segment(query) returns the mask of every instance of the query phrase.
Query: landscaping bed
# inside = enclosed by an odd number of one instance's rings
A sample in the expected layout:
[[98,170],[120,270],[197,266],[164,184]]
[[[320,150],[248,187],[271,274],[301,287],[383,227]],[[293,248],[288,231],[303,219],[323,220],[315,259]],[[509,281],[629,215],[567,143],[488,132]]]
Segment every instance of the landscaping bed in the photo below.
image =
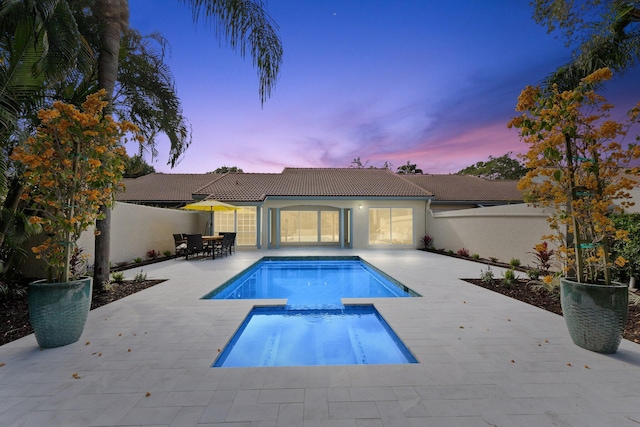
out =
[[[25,285],[17,285],[19,290],[23,291],[21,295],[10,298],[0,298],[0,345],[2,345],[33,333],[29,320],[28,311],[28,299]],[[92,310],[163,282],[165,280],[143,280],[139,281],[127,281],[112,284],[108,291],[101,292],[94,289],[91,307]]]
[[[559,294],[555,294],[550,292],[545,289],[537,289],[527,279],[521,279],[517,281],[509,286],[505,286],[503,279],[494,279],[490,281],[483,281],[479,279],[462,279],[473,284],[535,306],[557,314],[562,315]],[[640,305],[630,304],[628,318],[627,326],[624,333],[624,338],[633,342],[640,343]]]

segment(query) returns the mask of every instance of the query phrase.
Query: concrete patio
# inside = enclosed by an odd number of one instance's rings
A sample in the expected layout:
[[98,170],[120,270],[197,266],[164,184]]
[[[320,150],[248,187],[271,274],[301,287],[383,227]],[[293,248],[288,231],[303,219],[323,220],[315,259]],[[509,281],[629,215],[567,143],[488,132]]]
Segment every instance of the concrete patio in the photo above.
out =
[[[0,347],[0,427],[105,426],[359,427],[424,426],[486,427],[597,426],[638,426],[640,422],[640,346],[624,340],[617,355],[601,355],[580,349],[571,343],[562,317],[458,280],[462,277],[478,277],[482,264],[415,250],[398,251],[300,250],[238,251],[234,256],[213,260],[171,260],[143,268],[150,278],[169,279],[164,283],[91,312],[82,339],[73,345],[41,351],[32,335]],[[418,359],[419,364],[251,368],[210,368],[212,363],[256,301],[218,301],[198,299],[264,255],[358,255],[421,294],[421,298],[346,300],[372,302]],[[259,305],[284,301],[259,301]]]

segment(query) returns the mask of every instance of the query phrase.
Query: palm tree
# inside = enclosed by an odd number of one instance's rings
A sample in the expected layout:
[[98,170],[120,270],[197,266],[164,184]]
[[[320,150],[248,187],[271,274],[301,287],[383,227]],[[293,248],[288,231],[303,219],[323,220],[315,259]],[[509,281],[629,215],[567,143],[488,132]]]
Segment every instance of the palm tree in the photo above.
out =
[[88,52],[81,43],[81,38],[73,15],[66,1],[52,0],[4,0],[0,6],[0,133],[3,137],[14,128],[21,115],[40,99],[47,81],[63,78],[70,69],[86,64]]
[[[276,27],[259,0],[179,0],[192,8],[194,22],[198,22],[201,17],[207,22],[214,25],[217,36],[224,38],[228,44],[243,56],[249,48],[253,61],[253,65],[258,67],[260,84],[259,89],[260,99],[263,104],[269,96],[276,82],[282,58],[282,46],[276,31]],[[101,23],[100,40],[100,49],[98,65],[98,81],[100,88],[106,89],[108,100],[112,100],[115,84],[118,74],[118,54],[122,35],[127,26],[129,13],[127,0],[96,0],[91,10]],[[104,212],[105,218],[97,223],[98,234],[96,238],[95,251],[94,280],[99,286],[109,281],[110,213],[108,209]]]
[[[55,99],[78,105],[90,94],[97,90],[97,60],[93,53],[98,45],[97,29],[98,21],[91,15],[86,13],[86,0],[53,2],[8,1],[1,4],[0,11],[1,16],[0,51],[0,80],[3,84],[0,97],[0,117],[6,118],[0,125],[2,143],[0,150],[0,193],[2,207],[0,211],[0,248],[8,236],[14,242],[18,236],[9,236],[12,231],[25,229],[19,222],[18,203],[24,187],[18,172],[8,160],[13,148],[32,132],[37,122],[36,112]],[[165,133],[171,142],[170,162],[175,164],[190,142],[190,130],[182,113],[180,101],[175,91],[173,77],[163,61],[167,42],[158,34],[142,37],[134,29],[127,29],[119,52],[122,62],[114,107],[118,116],[138,124],[147,140],[145,147],[155,152],[154,144],[158,132]],[[44,40],[60,40],[56,49],[46,49]],[[0,252],[3,258],[14,251],[4,247]],[[62,50],[65,40],[71,45]],[[65,56],[58,52],[70,52]],[[13,172],[5,176],[6,170]]]
[[[640,6],[637,1],[611,0],[588,0],[584,2],[575,2],[568,0],[556,0],[552,2],[545,0],[537,0],[533,3],[534,9],[534,19],[540,24],[547,26],[549,32],[560,30],[568,45],[579,43],[573,59],[546,78],[546,85],[558,84],[560,90],[571,90],[579,85],[581,79],[598,69],[608,66],[619,75],[637,65],[640,60]],[[592,16],[598,16],[598,21],[591,21]]]
[[[156,55],[156,50],[149,48],[149,43],[154,42],[161,46],[159,53],[164,51],[165,41],[159,36],[142,37],[135,31],[128,28],[128,2],[124,0],[3,0],[0,9],[0,128],[4,151],[10,152],[7,142],[20,117],[36,112],[46,99],[55,97],[70,102],[81,99],[99,87],[106,87],[113,102],[110,106],[116,113],[140,125],[151,144],[152,154],[154,137],[159,132],[167,133],[171,142],[170,161],[173,167],[190,142],[190,132],[174,89],[172,76],[163,62],[162,54]],[[262,104],[269,97],[276,81],[282,57],[282,49],[272,21],[259,1],[209,0],[181,1],[192,6],[195,22],[200,19],[201,11],[204,19],[215,25],[218,35],[224,37],[229,44],[243,55],[249,49],[260,76],[260,97]],[[102,235],[97,240],[96,260],[99,273],[96,282],[100,285],[108,279],[109,220],[102,224]],[[36,81],[31,85],[26,85],[24,75]],[[145,76],[137,81],[130,76]],[[21,43],[21,37],[32,37]],[[52,47],[46,41],[57,41]],[[29,46],[38,48],[31,53]],[[42,42],[33,41],[39,36]],[[94,51],[99,55],[96,62]]]

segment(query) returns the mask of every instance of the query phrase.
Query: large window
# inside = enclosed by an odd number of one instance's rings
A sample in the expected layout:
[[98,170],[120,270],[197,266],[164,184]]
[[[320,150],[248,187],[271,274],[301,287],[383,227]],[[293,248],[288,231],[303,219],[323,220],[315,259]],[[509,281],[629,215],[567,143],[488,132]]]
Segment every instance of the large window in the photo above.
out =
[[258,243],[256,242],[257,224],[257,207],[243,207],[238,210],[232,211],[218,211],[214,213],[214,220],[215,232],[237,232],[236,243],[239,246],[254,246]]
[[369,208],[369,245],[392,245],[394,244],[407,245],[413,244],[413,213],[411,208]]
[[280,212],[280,242],[284,244],[289,243],[298,243],[339,242],[339,211],[286,211],[284,210]]
[[339,211],[320,211],[321,217],[321,242],[339,242]]

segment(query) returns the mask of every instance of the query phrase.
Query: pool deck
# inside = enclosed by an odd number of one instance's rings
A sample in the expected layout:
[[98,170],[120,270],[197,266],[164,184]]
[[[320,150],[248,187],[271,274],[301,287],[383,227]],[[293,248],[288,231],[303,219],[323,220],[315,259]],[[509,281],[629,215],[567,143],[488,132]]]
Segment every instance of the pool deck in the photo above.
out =
[[[624,340],[616,355],[601,355],[573,346],[562,317],[464,282],[460,277],[478,277],[482,264],[418,250],[282,250],[238,251],[234,256],[213,260],[173,260],[143,267],[149,278],[169,279],[161,284],[91,312],[81,341],[61,348],[40,350],[32,335],[0,347],[0,427],[104,426],[347,427],[435,426],[444,427],[638,426],[640,422],[640,345]],[[203,300],[199,298],[263,256],[289,256],[294,255],[358,255],[421,294],[422,298],[360,299],[345,302],[371,302],[419,360],[419,364],[249,368],[210,368],[211,364],[253,306],[284,302],[280,300]],[[140,269],[126,272],[133,277]]]

